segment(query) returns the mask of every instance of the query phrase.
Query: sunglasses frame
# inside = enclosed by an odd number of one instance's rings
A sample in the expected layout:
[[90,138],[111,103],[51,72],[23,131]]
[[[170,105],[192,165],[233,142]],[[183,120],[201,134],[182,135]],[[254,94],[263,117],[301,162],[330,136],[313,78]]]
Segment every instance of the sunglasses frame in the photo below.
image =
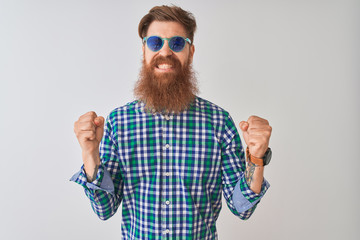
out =
[[[151,51],[156,52],[160,51],[163,48],[165,40],[169,41],[168,42],[168,45],[171,50],[171,51],[176,52],[180,52],[185,48],[186,44],[186,42],[191,45],[192,44],[190,39],[189,38],[185,38],[181,36],[174,36],[170,38],[163,38],[159,36],[154,35],[152,36],[144,37],[143,40],[143,44],[145,44],[145,42],[147,46]],[[170,46],[170,40],[176,37],[178,37],[182,38],[185,42],[185,44],[183,48],[179,51],[174,51]],[[147,45],[147,40],[151,37],[157,37],[161,39],[162,40],[162,44],[160,48],[158,49],[160,50],[154,51],[148,47],[150,46]]]

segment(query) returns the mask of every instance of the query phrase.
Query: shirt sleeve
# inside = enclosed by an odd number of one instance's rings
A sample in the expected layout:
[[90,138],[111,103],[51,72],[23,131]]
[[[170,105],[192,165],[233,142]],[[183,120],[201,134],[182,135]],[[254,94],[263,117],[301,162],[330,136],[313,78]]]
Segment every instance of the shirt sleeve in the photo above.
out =
[[89,199],[93,210],[98,216],[100,219],[105,220],[109,218],[115,214],[122,200],[123,192],[123,182],[119,165],[119,158],[117,142],[115,140],[117,135],[113,132],[113,128],[108,116],[104,131],[104,135],[100,144],[100,155],[101,163],[98,170],[96,178],[92,183],[88,182],[86,176],[83,165],[80,170],[72,176],[70,180],[79,184],[83,187],[86,195]]
[[252,215],[258,204],[270,186],[265,177],[262,186],[261,191],[258,195],[252,191],[247,184],[245,178],[245,172],[246,166],[245,155],[239,135],[234,123],[229,115],[225,122],[221,140],[222,158],[222,176],[223,192],[227,205],[233,214],[244,220],[248,219]]

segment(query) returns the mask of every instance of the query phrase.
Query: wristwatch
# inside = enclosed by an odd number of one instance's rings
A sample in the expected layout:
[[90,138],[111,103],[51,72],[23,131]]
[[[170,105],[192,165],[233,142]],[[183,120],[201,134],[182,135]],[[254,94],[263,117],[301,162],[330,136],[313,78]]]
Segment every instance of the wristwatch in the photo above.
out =
[[247,160],[250,161],[256,165],[261,166],[265,166],[269,164],[272,156],[272,153],[271,148],[268,148],[263,157],[261,158],[257,158],[251,155],[249,151],[249,150],[248,146],[246,150]]

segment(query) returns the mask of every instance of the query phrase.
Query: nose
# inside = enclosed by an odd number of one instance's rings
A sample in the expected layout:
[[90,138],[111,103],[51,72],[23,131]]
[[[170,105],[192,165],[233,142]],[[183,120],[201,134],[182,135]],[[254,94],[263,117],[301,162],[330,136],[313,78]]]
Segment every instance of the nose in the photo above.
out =
[[159,54],[165,57],[169,56],[173,54],[172,50],[169,47],[168,40],[166,40],[165,39],[164,44],[161,50],[160,50]]

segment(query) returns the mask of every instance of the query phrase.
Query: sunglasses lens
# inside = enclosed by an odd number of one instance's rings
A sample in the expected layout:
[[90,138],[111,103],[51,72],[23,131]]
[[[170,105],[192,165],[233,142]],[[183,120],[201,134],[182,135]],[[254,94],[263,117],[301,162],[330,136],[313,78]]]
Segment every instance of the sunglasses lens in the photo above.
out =
[[182,51],[185,46],[185,40],[183,38],[179,37],[174,37],[170,39],[169,44],[170,49],[175,52],[179,52]]
[[155,52],[159,51],[162,47],[163,43],[163,40],[160,38],[156,36],[152,36],[150,37],[146,40],[148,48],[153,51]]

